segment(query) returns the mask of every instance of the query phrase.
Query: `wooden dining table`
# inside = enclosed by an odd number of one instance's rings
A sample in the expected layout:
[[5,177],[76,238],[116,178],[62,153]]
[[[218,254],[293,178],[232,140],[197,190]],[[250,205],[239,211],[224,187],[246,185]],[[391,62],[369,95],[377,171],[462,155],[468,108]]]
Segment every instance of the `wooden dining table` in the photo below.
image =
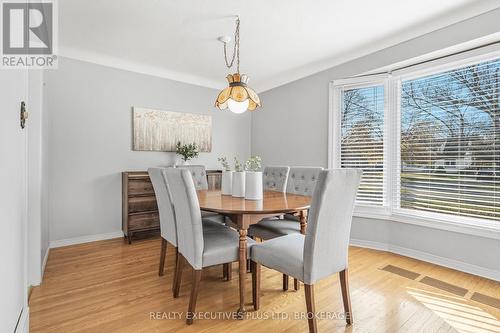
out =
[[[246,200],[243,198],[233,197],[229,195],[222,195],[219,190],[201,190],[197,192],[201,210],[215,212],[228,217],[239,232],[239,276],[240,302],[238,313],[242,315],[245,311],[246,278],[247,268],[246,262],[247,260],[247,234],[249,226],[257,223],[263,218],[296,213],[299,217],[301,228],[301,233],[305,233],[307,222],[307,212],[310,206],[311,197],[287,193],[272,191],[264,191],[262,200]],[[280,223],[277,218],[276,223]]]

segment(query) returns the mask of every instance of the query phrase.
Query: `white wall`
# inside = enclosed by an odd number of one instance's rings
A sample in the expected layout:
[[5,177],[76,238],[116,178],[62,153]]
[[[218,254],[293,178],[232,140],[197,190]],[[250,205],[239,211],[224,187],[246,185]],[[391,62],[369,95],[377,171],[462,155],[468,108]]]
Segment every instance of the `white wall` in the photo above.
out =
[[217,94],[215,90],[64,58],[60,58],[58,70],[47,71],[45,79],[45,92],[49,117],[47,144],[48,148],[48,214],[50,222],[50,241],[121,231],[121,172],[128,170],[145,170],[149,167],[172,164],[175,153],[132,151],[132,106],[184,112],[209,114],[213,116],[213,149],[211,153],[201,153],[199,158],[192,163],[204,164],[208,168],[219,168],[217,158],[222,155],[247,157],[250,153],[250,115],[237,115],[214,109],[213,104]]
[[[318,166],[327,167],[329,81],[354,76],[460,44],[500,32],[500,9],[498,9],[358,59],[262,93],[263,108],[259,111],[252,113],[252,154],[262,155],[264,164],[278,164]],[[384,220],[355,218],[350,238],[361,244],[398,251],[427,260],[432,259],[437,262],[457,268],[500,279],[500,241],[492,239]]]

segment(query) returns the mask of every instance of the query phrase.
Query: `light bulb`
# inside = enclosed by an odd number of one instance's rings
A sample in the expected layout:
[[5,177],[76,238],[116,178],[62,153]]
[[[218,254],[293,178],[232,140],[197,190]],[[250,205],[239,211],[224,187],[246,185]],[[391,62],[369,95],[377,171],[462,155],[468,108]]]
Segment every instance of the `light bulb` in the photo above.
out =
[[249,104],[249,100],[247,99],[242,102],[238,102],[230,98],[228,101],[227,100],[229,110],[233,112],[233,113],[240,114],[245,112],[248,108]]

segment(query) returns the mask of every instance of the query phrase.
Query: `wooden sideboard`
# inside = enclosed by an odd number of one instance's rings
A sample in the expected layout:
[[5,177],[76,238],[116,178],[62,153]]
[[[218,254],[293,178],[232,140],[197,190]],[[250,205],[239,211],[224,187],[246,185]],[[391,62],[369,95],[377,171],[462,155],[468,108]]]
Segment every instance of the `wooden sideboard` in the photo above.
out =
[[[131,245],[133,234],[140,232],[158,232],[160,227],[159,220],[159,215],[154,190],[147,171],[128,171],[122,173],[122,229],[125,236]],[[209,189],[220,189],[221,183],[222,172],[218,170],[207,170],[207,178]]]
[[134,233],[148,231],[159,231],[159,215],[154,190],[151,182],[148,173],[143,170],[138,172],[122,172],[122,229],[130,245]]

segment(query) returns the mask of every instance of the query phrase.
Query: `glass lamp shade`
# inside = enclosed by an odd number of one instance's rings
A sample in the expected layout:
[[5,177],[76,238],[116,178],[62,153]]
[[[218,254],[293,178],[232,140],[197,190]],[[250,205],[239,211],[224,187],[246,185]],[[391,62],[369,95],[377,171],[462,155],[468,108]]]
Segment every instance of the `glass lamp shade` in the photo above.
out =
[[230,111],[237,114],[244,113],[248,108],[249,104],[249,100],[247,99],[242,102],[240,102],[236,101],[231,98],[227,100],[227,105]]
[[260,99],[253,89],[247,86],[248,76],[244,74],[235,73],[226,77],[229,83],[229,86],[222,90],[219,94],[215,103],[215,106],[221,110],[229,109],[231,111],[235,113],[242,113],[248,110],[253,111],[259,106],[261,106]]

